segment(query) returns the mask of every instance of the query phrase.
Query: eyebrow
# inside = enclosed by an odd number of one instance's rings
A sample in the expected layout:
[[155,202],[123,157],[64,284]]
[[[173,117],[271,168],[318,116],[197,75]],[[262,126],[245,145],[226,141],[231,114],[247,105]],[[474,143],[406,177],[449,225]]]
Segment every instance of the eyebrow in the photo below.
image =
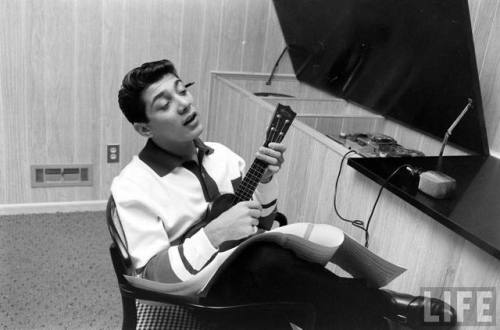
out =
[[[154,105],[157,99],[162,97],[166,97],[168,99],[171,95],[172,94],[167,91],[162,91],[162,92],[156,95],[153,99],[151,104]],[[174,83],[174,87],[177,91],[179,84],[182,84],[182,80],[178,78]]]

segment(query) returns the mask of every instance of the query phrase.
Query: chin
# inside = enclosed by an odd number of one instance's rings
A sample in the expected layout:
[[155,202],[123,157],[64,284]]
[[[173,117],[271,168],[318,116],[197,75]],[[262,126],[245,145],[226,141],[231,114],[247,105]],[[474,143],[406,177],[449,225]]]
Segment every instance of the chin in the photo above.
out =
[[194,130],[193,128],[192,135],[193,139],[195,139],[197,138],[203,133],[204,129],[203,125],[200,123]]

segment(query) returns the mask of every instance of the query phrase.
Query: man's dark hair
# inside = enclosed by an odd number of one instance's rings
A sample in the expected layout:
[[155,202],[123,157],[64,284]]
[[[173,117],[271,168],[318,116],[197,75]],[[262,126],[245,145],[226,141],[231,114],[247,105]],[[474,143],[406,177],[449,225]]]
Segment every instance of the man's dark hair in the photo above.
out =
[[158,61],[145,63],[140,66],[129,71],[125,76],[118,94],[118,102],[121,110],[129,122],[134,123],[138,123],[149,122],[145,112],[145,105],[142,98],[142,92],[152,84],[158,81],[167,74],[172,74],[178,77],[177,72],[173,63],[165,59]]

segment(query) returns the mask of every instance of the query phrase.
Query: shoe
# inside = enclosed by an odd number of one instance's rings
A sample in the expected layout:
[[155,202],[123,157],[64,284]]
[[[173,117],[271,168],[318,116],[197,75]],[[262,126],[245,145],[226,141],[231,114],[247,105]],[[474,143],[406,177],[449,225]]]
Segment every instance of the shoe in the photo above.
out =
[[387,318],[415,329],[431,329],[435,327],[442,330],[447,329],[453,329],[457,322],[456,310],[451,306],[439,299],[394,292],[394,291],[384,289],[380,290],[389,300],[389,309]]

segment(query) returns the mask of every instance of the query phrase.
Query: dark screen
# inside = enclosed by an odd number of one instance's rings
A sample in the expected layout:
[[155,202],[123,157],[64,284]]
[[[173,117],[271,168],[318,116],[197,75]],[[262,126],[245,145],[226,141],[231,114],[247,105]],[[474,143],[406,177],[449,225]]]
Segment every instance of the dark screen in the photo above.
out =
[[481,98],[467,2],[462,0],[273,0],[297,78],[302,81],[406,125],[440,139],[466,105],[469,98],[473,99],[473,106],[455,129],[449,141],[468,150],[482,154],[488,153]]

